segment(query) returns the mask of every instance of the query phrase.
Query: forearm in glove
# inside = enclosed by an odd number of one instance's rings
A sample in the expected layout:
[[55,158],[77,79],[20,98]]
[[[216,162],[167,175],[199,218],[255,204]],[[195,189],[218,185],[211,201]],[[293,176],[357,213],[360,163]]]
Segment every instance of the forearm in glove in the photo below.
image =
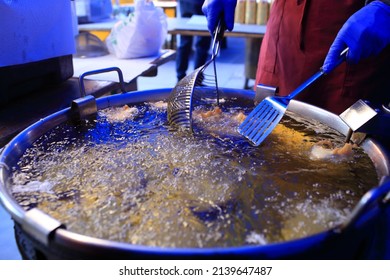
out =
[[206,17],[208,22],[208,28],[211,34],[213,33],[216,27],[221,16],[222,16],[225,22],[226,28],[230,31],[232,31],[234,26],[234,17],[237,0],[205,0],[205,1],[202,7],[202,10]]
[[357,63],[362,59],[379,54],[386,46],[390,44],[390,6],[382,1],[373,1],[358,11],[349,18],[340,30],[331,46],[323,66],[324,72],[329,72],[335,68],[341,52],[347,47],[349,48],[347,56],[347,61],[351,63]]

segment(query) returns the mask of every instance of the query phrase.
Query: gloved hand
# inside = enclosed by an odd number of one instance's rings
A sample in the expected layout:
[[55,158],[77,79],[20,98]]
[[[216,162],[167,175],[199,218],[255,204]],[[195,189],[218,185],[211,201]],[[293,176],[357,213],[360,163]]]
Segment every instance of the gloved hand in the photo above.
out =
[[386,46],[390,44],[390,6],[380,1],[373,1],[358,11],[349,18],[340,30],[329,50],[322,69],[327,73],[334,69],[337,65],[342,51],[347,47],[350,47],[346,58],[349,63],[357,63],[362,59],[379,54]]
[[211,34],[213,33],[218,23],[219,17],[223,14],[226,27],[229,31],[232,31],[234,26],[234,17],[237,0],[205,0],[205,1],[202,7],[202,10],[206,17],[208,22],[208,28]]

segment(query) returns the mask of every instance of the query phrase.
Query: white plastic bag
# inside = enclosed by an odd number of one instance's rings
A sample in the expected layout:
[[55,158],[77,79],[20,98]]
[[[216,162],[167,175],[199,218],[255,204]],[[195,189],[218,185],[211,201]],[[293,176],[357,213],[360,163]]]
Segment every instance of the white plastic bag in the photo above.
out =
[[161,7],[155,7],[152,1],[144,0],[136,0],[134,12],[130,14],[125,20],[120,21],[115,24],[106,40],[106,44],[110,53],[114,54],[118,58],[123,59],[144,57],[156,55],[158,54],[167,36],[167,18]]

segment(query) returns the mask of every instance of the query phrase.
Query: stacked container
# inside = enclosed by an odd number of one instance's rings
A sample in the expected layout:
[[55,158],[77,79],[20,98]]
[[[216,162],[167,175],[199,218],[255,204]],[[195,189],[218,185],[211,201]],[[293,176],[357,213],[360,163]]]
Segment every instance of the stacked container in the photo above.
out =
[[235,23],[244,24],[251,24],[266,25],[269,15],[270,7],[272,4],[273,0],[238,0],[237,3],[235,13]]

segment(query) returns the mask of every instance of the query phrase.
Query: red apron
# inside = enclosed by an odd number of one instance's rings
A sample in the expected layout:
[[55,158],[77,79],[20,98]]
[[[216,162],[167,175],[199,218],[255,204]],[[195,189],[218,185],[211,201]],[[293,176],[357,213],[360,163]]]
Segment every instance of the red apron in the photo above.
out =
[[[365,0],[339,0],[335,1],[323,0],[276,0],[273,4],[270,17],[267,26],[267,31],[263,40],[258,63],[256,83],[279,87],[279,95],[284,96],[289,94],[303,82],[319,70],[337,33],[347,19],[355,12],[364,6]],[[390,103],[390,46],[377,57],[364,60],[356,65],[348,65],[344,63],[337,68],[330,74],[323,77],[305,91],[298,95],[296,99],[300,100],[339,114],[349,107],[359,99],[367,99],[375,103]]]

